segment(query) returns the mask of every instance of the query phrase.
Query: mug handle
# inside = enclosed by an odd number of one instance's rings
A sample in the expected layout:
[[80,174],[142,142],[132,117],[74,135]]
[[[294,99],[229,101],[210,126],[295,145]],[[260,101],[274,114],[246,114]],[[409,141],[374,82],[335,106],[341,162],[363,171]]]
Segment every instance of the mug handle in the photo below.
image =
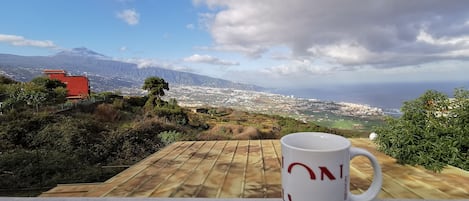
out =
[[369,152],[363,149],[358,148],[354,147],[350,147],[350,159],[354,158],[353,157],[361,155],[367,157],[370,161],[373,168],[373,180],[370,186],[364,193],[357,195],[352,194],[350,191],[348,192],[350,199],[350,201],[370,201],[374,199],[379,193],[381,189],[382,183],[382,175],[380,166],[376,158]]

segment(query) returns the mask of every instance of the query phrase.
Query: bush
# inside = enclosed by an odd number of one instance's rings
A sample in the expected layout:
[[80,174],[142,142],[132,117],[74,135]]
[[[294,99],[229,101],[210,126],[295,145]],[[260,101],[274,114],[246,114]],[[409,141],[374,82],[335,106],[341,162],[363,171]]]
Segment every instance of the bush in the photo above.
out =
[[166,123],[165,121],[157,118],[146,119],[141,122],[136,122],[132,128],[119,130],[112,133],[107,140],[106,145],[106,149],[111,153],[108,161],[113,163],[132,164],[159,150],[159,149],[165,145],[158,136],[161,132],[169,130],[178,130],[174,125]]
[[0,116],[0,151],[4,151],[13,148],[24,148],[28,149],[33,147],[32,143],[37,133],[49,124],[56,121],[52,115],[44,114],[38,114],[36,115],[30,112],[24,111],[26,112],[11,113],[4,115]]
[[52,187],[59,183],[95,182],[104,180],[111,175],[106,174],[97,167],[93,166],[88,166],[82,163],[81,160],[67,153],[55,150],[36,149],[31,151],[22,149],[18,149],[0,154],[0,184],[3,188],[7,187],[11,189],[45,187]]
[[280,127],[280,136],[282,136],[290,133],[301,132],[326,132],[330,133],[341,134],[333,131],[333,130],[323,127],[321,127],[311,122],[305,123],[299,121],[291,118],[289,118],[278,116],[274,116],[277,120]]
[[116,104],[111,105],[106,103],[100,104],[95,108],[94,113],[95,118],[101,121],[109,122],[113,122],[119,120],[120,116],[119,110],[117,109],[116,108],[119,103],[116,103],[116,101],[118,102],[120,102],[116,100],[115,102]]
[[133,107],[143,107],[147,101],[148,100],[148,96],[144,96],[140,97],[136,96],[130,96],[132,97],[127,97],[126,100],[127,104],[128,104]]
[[461,89],[455,89],[455,99],[450,99],[445,94],[435,91],[427,91],[420,97],[411,101],[405,102],[401,110],[403,114],[399,119],[388,118],[385,125],[377,128],[378,137],[376,142],[379,150],[397,159],[399,163],[414,165],[421,165],[428,169],[435,171],[441,171],[445,165],[452,165],[469,171],[469,127],[467,126],[469,122],[469,92]]
[[186,113],[183,109],[183,108],[176,104],[178,102],[174,103],[163,101],[158,105],[153,108],[153,111],[157,116],[165,118],[180,125],[186,125],[189,121],[188,117]]
[[179,141],[182,137],[183,134],[173,130],[171,131],[164,131],[159,133],[158,136],[162,142],[166,145],[168,145],[174,142]]

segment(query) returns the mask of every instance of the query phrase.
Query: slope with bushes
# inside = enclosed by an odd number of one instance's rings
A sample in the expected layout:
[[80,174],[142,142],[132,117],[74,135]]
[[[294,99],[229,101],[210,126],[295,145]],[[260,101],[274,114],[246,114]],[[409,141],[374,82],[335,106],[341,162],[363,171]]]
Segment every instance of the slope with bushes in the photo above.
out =
[[[63,90],[56,90],[64,87],[44,78],[35,83],[19,83],[2,77],[0,85],[1,101],[7,101],[8,105],[4,107],[0,116],[0,195],[13,195],[21,189],[36,189],[19,195],[35,195],[39,193],[38,189],[46,190],[60,183],[102,182],[123,169],[109,168],[130,166],[171,143],[182,140],[221,140],[244,139],[275,139],[292,132],[307,131],[320,131],[331,132],[347,136],[356,136],[362,133],[333,130],[310,123],[300,122],[290,118],[249,113],[226,108],[202,108],[201,112],[193,112],[191,108],[180,107],[174,98],[167,101],[161,99],[168,87],[164,80],[150,78],[145,85],[152,93],[143,97],[125,97],[109,92],[93,94],[91,99],[75,103],[63,103]],[[32,89],[20,96],[16,96],[25,85]],[[29,103],[30,98],[39,97],[38,92],[43,98]],[[51,87],[46,83],[52,83]]]

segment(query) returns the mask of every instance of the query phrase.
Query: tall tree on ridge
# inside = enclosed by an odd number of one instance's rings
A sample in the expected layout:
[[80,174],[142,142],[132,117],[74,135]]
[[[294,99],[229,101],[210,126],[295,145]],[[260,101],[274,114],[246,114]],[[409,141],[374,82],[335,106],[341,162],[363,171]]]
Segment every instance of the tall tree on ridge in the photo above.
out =
[[146,104],[146,105],[151,106],[153,107],[161,104],[162,102],[161,97],[165,95],[165,94],[164,90],[169,90],[169,84],[163,79],[158,77],[152,76],[154,77],[149,77],[145,79],[142,89],[147,90],[148,90],[148,94],[149,98]]

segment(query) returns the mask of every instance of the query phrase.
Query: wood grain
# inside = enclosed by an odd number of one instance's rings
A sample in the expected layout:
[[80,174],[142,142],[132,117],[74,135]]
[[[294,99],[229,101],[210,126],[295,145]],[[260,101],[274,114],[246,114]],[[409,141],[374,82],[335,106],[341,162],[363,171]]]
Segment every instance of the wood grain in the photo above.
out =
[[[103,183],[60,185],[40,195],[44,197],[199,197],[222,198],[279,198],[281,194],[281,148],[279,140],[243,140],[239,141],[210,141],[176,142],[153,154]],[[447,167],[440,173],[435,173],[418,166],[417,167],[397,164],[395,159],[377,151],[375,145],[367,139],[351,138],[353,146],[364,148],[376,156],[382,168],[383,176],[383,184],[382,189],[378,197],[382,199],[469,199],[469,172],[451,166]],[[367,158],[359,156],[352,159],[350,170],[351,183],[350,188],[354,194],[365,192],[372,180],[372,168]]]

